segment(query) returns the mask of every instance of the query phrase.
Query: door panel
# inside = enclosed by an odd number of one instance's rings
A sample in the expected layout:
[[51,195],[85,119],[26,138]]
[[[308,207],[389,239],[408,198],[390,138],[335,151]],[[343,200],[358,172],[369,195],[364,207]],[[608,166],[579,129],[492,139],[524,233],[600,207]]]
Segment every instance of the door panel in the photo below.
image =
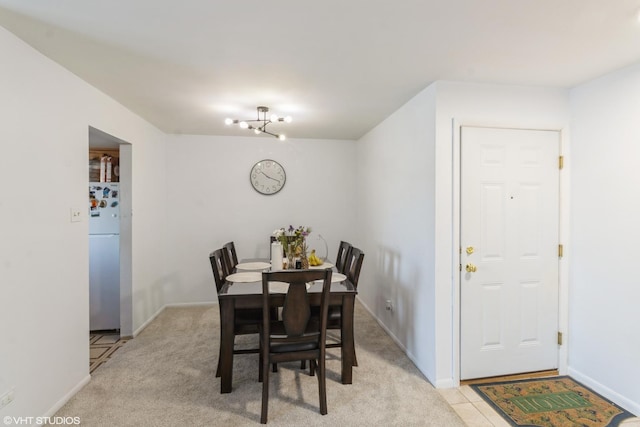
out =
[[[461,222],[460,226],[461,264],[461,379],[495,376],[557,368],[558,295],[559,177],[558,161],[560,140],[558,131],[546,131],[463,127],[461,133]],[[467,270],[467,264],[477,269]]]

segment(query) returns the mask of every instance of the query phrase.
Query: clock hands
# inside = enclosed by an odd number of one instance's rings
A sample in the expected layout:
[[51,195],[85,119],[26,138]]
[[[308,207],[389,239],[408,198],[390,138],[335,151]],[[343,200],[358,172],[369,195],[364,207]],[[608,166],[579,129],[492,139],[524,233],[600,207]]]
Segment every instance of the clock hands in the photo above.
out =
[[279,180],[268,175],[261,170],[259,172],[262,174],[266,177],[277,182],[279,183],[277,184],[280,184],[280,180]]

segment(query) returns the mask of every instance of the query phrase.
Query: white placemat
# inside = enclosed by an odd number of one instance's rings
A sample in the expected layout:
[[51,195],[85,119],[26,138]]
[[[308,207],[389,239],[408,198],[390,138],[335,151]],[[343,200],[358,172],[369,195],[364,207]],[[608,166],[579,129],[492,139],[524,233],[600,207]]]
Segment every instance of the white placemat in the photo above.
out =
[[311,266],[308,268],[313,269],[322,269],[333,268],[334,266],[335,265],[329,262],[325,262],[321,265],[317,266]]
[[260,282],[262,279],[262,272],[240,272],[238,273],[231,274],[226,277],[226,281],[239,283],[240,282]]
[[271,264],[266,262],[248,262],[244,263],[240,263],[236,265],[236,269],[241,270],[261,270],[265,269],[270,268]]
[[340,273],[334,272],[332,275],[331,281],[332,283],[339,282],[346,280],[346,276],[345,275]]
[[[286,293],[288,290],[289,284],[285,282],[272,281],[274,282],[269,282],[269,292],[272,293]],[[307,283],[306,286],[308,290],[313,284],[314,283]]]

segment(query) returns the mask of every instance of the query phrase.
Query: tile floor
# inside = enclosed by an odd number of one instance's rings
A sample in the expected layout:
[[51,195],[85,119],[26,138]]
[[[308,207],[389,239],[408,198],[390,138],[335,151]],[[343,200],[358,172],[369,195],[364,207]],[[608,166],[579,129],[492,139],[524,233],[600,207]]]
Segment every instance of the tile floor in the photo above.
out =
[[128,339],[121,339],[119,333],[120,332],[90,332],[90,373],[93,373],[98,367],[107,362],[118,349],[125,345]]
[[[469,386],[465,385],[454,389],[440,389],[438,390],[443,397],[469,427],[509,427],[510,425]],[[640,427],[640,418],[629,418],[619,425],[625,427]]]

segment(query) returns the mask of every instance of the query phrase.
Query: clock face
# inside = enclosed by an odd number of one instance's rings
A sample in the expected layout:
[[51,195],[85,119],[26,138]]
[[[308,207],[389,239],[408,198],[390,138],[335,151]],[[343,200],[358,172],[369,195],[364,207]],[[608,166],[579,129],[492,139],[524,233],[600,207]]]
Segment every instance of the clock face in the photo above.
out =
[[254,189],[258,192],[265,195],[272,195],[278,193],[284,185],[286,181],[286,174],[284,169],[278,162],[268,159],[257,162],[252,168],[250,174],[250,181]]

